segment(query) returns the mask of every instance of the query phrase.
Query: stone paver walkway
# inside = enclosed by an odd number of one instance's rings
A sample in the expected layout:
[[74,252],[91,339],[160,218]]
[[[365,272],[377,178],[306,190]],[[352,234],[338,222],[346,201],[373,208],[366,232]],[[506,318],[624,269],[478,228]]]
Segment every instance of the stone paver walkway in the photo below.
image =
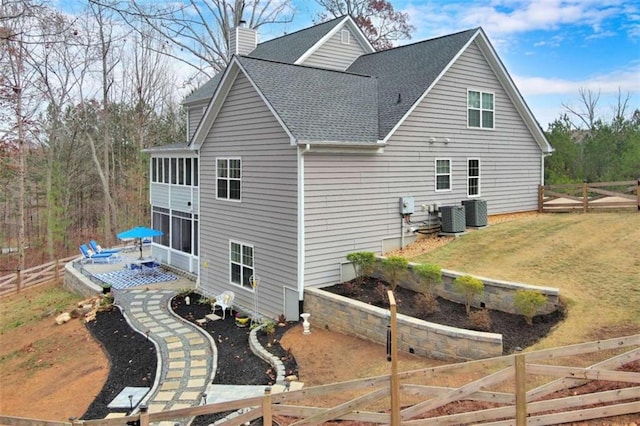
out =
[[158,369],[154,386],[142,402],[147,405],[150,413],[172,409],[185,408],[201,405],[203,401],[202,394],[205,393],[215,374],[217,363],[217,354],[215,345],[209,335],[196,326],[179,318],[169,308],[170,301],[177,292],[173,290],[162,290],[133,289],[129,290],[117,290],[115,302],[123,308],[126,317],[136,329],[146,334],[155,343],[158,353]]

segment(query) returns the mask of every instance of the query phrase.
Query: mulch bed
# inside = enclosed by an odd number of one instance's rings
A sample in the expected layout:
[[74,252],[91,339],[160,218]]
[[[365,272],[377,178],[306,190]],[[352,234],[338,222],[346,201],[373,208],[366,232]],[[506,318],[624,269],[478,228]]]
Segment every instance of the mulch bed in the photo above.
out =
[[[559,310],[549,314],[534,317],[532,325],[527,325],[523,316],[511,314],[494,310],[489,311],[491,326],[488,330],[482,330],[474,326],[467,315],[464,305],[438,297],[437,302],[440,311],[426,315],[419,309],[419,305],[415,299],[418,293],[398,286],[394,292],[397,305],[398,313],[438,324],[461,328],[503,334],[503,354],[511,354],[518,348],[525,348],[532,345],[548,334],[553,327],[564,319],[564,310]],[[389,305],[386,295],[387,283],[381,280],[368,277],[363,284],[343,283],[323,288],[323,290],[376,306],[388,309]]]
[[[142,335],[132,330],[120,311],[115,307],[111,310],[97,313],[95,321],[87,323],[87,327],[95,338],[101,343],[110,361],[110,369],[107,381],[101,391],[82,418],[86,420],[103,418],[110,412],[124,411],[106,407],[126,386],[151,387],[155,379],[157,359],[154,345]],[[276,372],[270,365],[252,353],[249,347],[249,339],[250,327],[240,328],[236,326],[233,314],[227,313],[225,320],[209,321],[201,327],[211,335],[215,342],[218,352],[218,366],[213,383],[231,385],[271,385],[275,383]],[[284,333],[297,323],[288,323],[283,326],[276,326],[273,334],[258,332],[258,339],[263,346],[283,361],[287,375],[298,375],[298,367],[295,359],[287,349],[281,347],[279,343]],[[178,295],[170,302],[175,313],[187,320],[193,322],[211,313],[211,305],[198,303],[202,296],[196,293]],[[220,413],[214,415],[198,416],[191,425],[207,425],[229,413]],[[184,300],[185,296],[189,296],[191,303],[187,306]]]
[[132,330],[120,311],[117,307],[112,307],[110,310],[97,312],[95,321],[88,322],[86,326],[96,340],[101,343],[108,358],[110,366],[107,380],[101,391],[83,415],[81,419],[101,419],[111,412],[122,412],[127,410],[110,409],[106,406],[126,387],[152,387],[154,382],[157,364],[157,359],[155,347],[146,337]]

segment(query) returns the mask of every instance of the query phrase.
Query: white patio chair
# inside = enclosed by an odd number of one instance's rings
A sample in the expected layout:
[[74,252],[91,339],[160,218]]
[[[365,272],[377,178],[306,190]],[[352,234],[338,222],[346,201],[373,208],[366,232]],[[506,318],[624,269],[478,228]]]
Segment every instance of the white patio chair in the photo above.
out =
[[233,303],[235,296],[235,292],[226,290],[219,295],[215,297],[215,301],[212,305],[212,309],[215,314],[216,307],[218,306],[222,308],[223,320],[225,319],[225,314],[227,309],[232,310]]

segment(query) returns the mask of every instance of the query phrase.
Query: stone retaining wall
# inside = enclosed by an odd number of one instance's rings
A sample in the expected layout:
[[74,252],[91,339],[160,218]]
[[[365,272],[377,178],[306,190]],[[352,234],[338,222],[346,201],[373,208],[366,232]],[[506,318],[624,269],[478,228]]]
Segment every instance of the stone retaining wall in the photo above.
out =
[[84,277],[81,271],[75,268],[74,262],[68,262],[65,266],[65,274],[63,282],[63,287],[68,290],[83,297],[92,297],[102,293],[102,287],[90,281],[89,277]]
[[[498,334],[472,331],[445,326],[398,314],[397,318],[398,328],[398,350],[426,357],[448,360],[469,360],[486,358],[503,355],[502,336]],[[386,334],[389,321],[389,310],[377,307],[315,288],[305,288],[304,311],[310,313],[311,329],[320,327],[330,330],[358,336],[377,343],[386,344]]]

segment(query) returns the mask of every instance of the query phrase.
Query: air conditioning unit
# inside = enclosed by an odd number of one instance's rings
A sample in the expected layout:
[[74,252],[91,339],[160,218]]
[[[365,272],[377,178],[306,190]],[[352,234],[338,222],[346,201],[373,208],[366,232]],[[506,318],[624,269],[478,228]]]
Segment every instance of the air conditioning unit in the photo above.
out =
[[465,231],[466,227],[465,206],[440,206],[441,216],[441,231],[444,233],[460,233]]
[[487,205],[485,200],[477,199],[473,199],[471,200],[463,200],[462,204],[465,208],[466,226],[473,227],[483,227],[487,226],[488,222],[487,215]]

